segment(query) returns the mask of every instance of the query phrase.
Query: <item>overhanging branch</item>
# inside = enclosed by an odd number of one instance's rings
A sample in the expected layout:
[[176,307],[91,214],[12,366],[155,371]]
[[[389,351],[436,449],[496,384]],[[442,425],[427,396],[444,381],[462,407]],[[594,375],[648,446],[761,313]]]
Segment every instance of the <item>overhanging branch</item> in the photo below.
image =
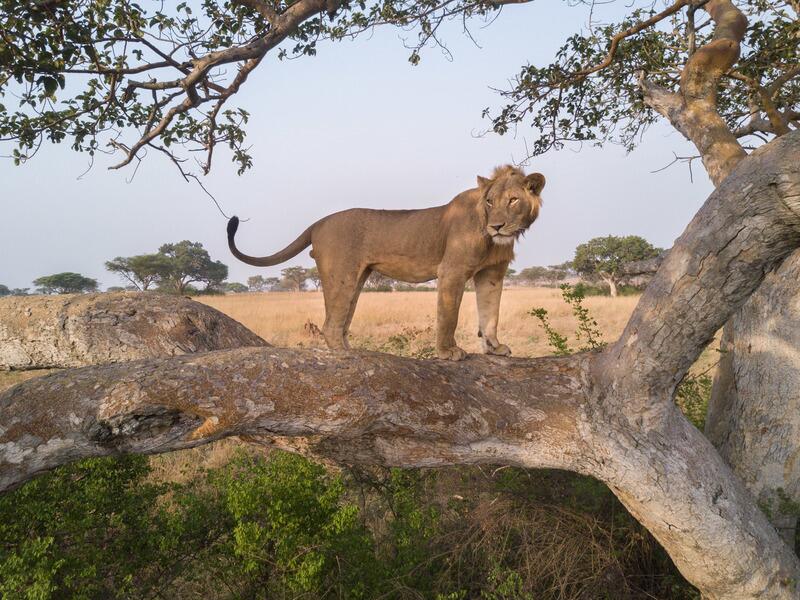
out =
[[703,9],[708,12],[715,26],[712,40],[698,49],[690,55],[681,73],[679,94],[663,89],[647,81],[643,73],[640,78],[640,84],[646,104],[664,116],[688,139],[693,142],[698,149],[709,176],[716,186],[720,184],[746,154],[734,135],[717,111],[717,93],[721,77],[738,61],[741,43],[747,27],[747,18],[730,0],[710,0],[703,4]]

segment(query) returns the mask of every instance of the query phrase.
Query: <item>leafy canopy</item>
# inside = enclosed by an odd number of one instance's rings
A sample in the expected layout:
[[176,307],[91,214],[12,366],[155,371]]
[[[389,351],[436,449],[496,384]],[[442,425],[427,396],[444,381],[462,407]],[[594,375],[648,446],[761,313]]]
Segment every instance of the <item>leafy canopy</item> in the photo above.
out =
[[[452,19],[463,22],[465,31],[472,17],[488,23],[505,4],[522,4],[526,0],[383,0],[371,2],[366,0],[202,0],[176,3],[138,3],[125,0],[46,0],[39,2],[0,1],[0,29],[4,32],[0,53],[0,140],[10,143],[13,160],[20,164],[34,155],[42,142],[68,142],[74,150],[95,156],[98,151],[118,153],[118,168],[141,158],[148,151],[167,155],[186,178],[185,157],[199,155],[202,172],[210,171],[215,147],[224,147],[241,172],[253,165],[244,136],[249,112],[227,105],[271,51],[279,58],[315,55],[321,41],[349,39],[382,24],[406,30],[411,64],[419,62],[423,47],[436,44],[446,51],[441,26]],[[570,142],[618,142],[631,149],[657,115],[643,103],[638,81],[639,73],[670,91],[677,89],[682,69],[690,55],[709,40],[713,32],[705,13],[687,0],[679,0],[663,9],[643,0],[632,4],[623,20],[604,24],[591,20],[587,29],[569,36],[548,65],[525,65],[504,94],[504,105],[499,111],[485,110],[495,132],[504,133],[521,125],[529,125],[536,136],[530,151],[535,155]],[[718,108],[730,127],[752,144],[771,137],[771,126],[763,116],[771,106],[793,124],[800,118],[800,76],[797,39],[800,34],[797,0],[745,0],[741,6],[749,21],[740,61],[724,77]]]
[[219,288],[228,275],[228,267],[221,262],[212,260],[208,252],[201,243],[185,240],[177,243],[162,245],[159,249],[159,254],[165,257],[168,267],[165,273],[160,277],[159,282],[160,287],[168,291],[180,294],[184,293],[191,283],[204,283],[207,289]]
[[[658,115],[644,103],[639,82],[640,75],[645,74],[650,81],[673,93],[678,89],[683,68],[692,52],[710,40],[714,32],[705,13],[692,9],[689,2],[679,0],[669,6],[676,11],[634,35],[624,38],[611,56],[609,41],[657,15],[661,9],[650,3],[634,9],[620,22],[590,26],[589,30],[571,35],[557,52],[552,63],[542,66],[526,65],[518,73],[511,88],[502,92],[507,104],[499,112],[485,111],[492,119],[494,132],[505,133],[522,124],[529,125],[535,137],[531,152],[535,155],[571,142],[602,144],[606,142],[618,143],[631,150],[639,143],[645,130],[658,119]],[[760,133],[760,138],[748,138],[751,145],[771,136],[770,126],[765,122],[760,128],[747,125],[766,110],[768,102],[791,119],[800,118],[800,72],[797,68],[800,31],[797,2],[787,1],[746,0],[740,8],[749,20],[740,60],[726,76],[719,91],[718,110],[738,138]]]
[[597,275],[615,278],[625,263],[657,257],[662,251],[639,236],[607,236],[592,239],[576,248],[573,263],[575,269],[579,274],[588,276]]
[[170,270],[170,259],[160,252],[153,254],[146,254],[129,257],[118,257],[105,263],[106,270],[119,275],[140,290],[145,291],[153,284],[168,274]]
[[47,276],[43,276],[38,278],[33,281],[39,292],[45,294],[64,294],[90,292],[97,291],[98,287],[98,283],[95,279],[89,278],[73,272],[65,272]]

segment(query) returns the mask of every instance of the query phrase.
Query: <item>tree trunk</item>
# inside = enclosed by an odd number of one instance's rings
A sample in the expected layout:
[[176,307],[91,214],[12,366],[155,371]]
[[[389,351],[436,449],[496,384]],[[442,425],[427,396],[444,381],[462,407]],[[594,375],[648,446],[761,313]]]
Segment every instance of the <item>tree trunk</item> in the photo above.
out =
[[[789,545],[794,549],[794,531],[800,506],[796,506],[800,484],[794,463],[800,449],[797,409],[800,378],[800,327],[797,320],[799,298],[797,284],[798,266],[796,257],[784,267],[786,277],[780,277],[781,271],[769,277],[763,290],[759,290],[725,328],[722,343],[725,351],[716,374],[707,421],[707,432],[724,456],[760,500]],[[720,185],[747,155],[717,110],[717,94],[721,77],[737,62],[747,23],[745,15],[729,0],[709,0],[703,7],[709,14],[715,26],[713,38],[690,57],[682,72],[679,93],[673,93],[648,83],[643,75],[640,82],[646,103],[663,115],[699,150],[709,176],[715,185]]]
[[790,548],[795,548],[795,530],[800,509],[800,381],[800,297],[797,286],[800,276],[800,252],[795,252],[777,269],[769,274],[756,292],[725,327],[721,347],[723,353],[715,378],[707,419],[706,434],[755,496]]
[[618,295],[617,283],[614,277],[605,273],[600,273],[600,277],[604,283],[606,283],[609,287],[609,293],[612,298],[616,298]]
[[249,348],[80,369],[31,380],[0,394],[0,489],[10,489],[42,471],[84,457],[126,453],[155,453],[190,447],[232,435],[266,438],[285,448],[318,454],[340,462],[411,466],[482,463],[561,468],[592,475],[605,482],[664,547],[685,577],[709,599],[797,599],[800,561],[782,541],[742,483],[708,441],[679,413],[672,400],[675,388],[719,328],[748,300],[765,276],[800,246],[800,132],[784,136],[745,159],[709,198],[666,257],[619,340],[603,351],[562,358],[518,359],[475,357],[462,363],[412,360],[381,354]]

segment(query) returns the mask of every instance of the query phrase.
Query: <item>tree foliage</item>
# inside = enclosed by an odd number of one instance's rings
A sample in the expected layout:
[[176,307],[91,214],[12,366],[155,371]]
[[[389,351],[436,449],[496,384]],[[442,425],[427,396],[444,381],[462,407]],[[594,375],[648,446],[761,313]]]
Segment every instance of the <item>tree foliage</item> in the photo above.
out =
[[243,293],[249,291],[248,286],[238,282],[229,282],[224,285],[224,290],[228,293]]
[[620,269],[625,263],[657,257],[663,250],[654,247],[644,239],[638,236],[607,236],[592,239],[576,248],[572,263],[578,274],[590,277],[599,277],[611,287],[612,296],[616,296],[616,286],[620,280]]
[[170,268],[170,259],[161,253],[146,254],[129,257],[118,257],[105,263],[106,270],[119,275],[141,291],[146,291],[154,284],[168,275]]
[[311,281],[317,291],[319,290],[321,283],[321,278],[317,267],[316,266],[306,269],[306,275],[307,279]]
[[33,282],[39,292],[45,294],[59,294],[80,293],[97,291],[98,285],[97,280],[72,272],[65,272],[36,278]]
[[161,245],[158,253],[167,259],[168,268],[159,280],[160,288],[179,294],[184,294],[191,283],[204,283],[207,290],[212,290],[221,286],[228,274],[228,267],[220,261],[213,261],[201,243],[186,240],[176,243]]
[[304,0],[294,2],[251,0],[205,0],[200,3],[155,4],[110,0],[64,0],[24,3],[2,0],[0,28],[4,31],[4,42],[0,49],[0,93],[10,105],[0,105],[0,139],[13,143],[13,160],[19,164],[34,156],[42,142],[68,142],[73,149],[94,156],[99,152],[117,152],[122,156],[116,167],[126,166],[150,149],[168,155],[186,177],[179,149],[204,152],[203,171],[209,172],[215,147],[226,147],[241,173],[253,164],[244,135],[249,112],[226,105],[269,51],[276,50],[279,59],[316,54],[319,41],[347,39],[380,24],[419,25],[419,43],[414,45],[411,62],[419,61],[419,48],[437,39],[436,31],[443,19],[475,14],[486,15],[501,3],[469,0],[455,3],[443,2]]
[[[280,58],[315,55],[322,41],[349,39],[380,25],[397,26],[411,33],[406,39],[412,65],[420,61],[422,48],[435,44],[447,51],[441,26],[457,18],[467,29],[470,18],[489,22],[505,4],[525,3],[518,0],[468,0],[380,1],[301,0],[286,3],[261,0],[207,0],[198,4],[153,5],[112,0],[63,0],[25,3],[1,0],[4,42],[0,49],[0,138],[14,146],[11,153],[17,164],[30,159],[43,142],[67,142],[75,151],[120,153],[119,168],[141,158],[148,149],[169,156],[186,177],[182,164],[187,152],[203,152],[202,171],[209,172],[216,146],[224,146],[241,173],[253,164],[244,136],[249,112],[227,104],[270,51]],[[640,72],[668,91],[678,88],[682,67],[697,48],[710,41],[713,32],[689,0],[678,0],[660,12],[650,3],[635,4],[621,22],[598,24],[590,19],[589,30],[569,36],[549,65],[525,65],[503,95],[506,104],[498,111],[485,109],[495,132],[504,133],[523,123],[537,132],[531,151],[535,155],[568,142],[618,142],[631,149],[658,115],[641,99]],[[719,108],[729,126],[753,144],[800,119],[800,71],[797,67],[798,8],[794,0],[747,0],[742,7],[750,20],[737,69],[727,72],[720,93]]]
[[301,266],[293,266],[281,269],[281,283],[286,289],[294,291],[301,291],[305,289],[307,276],[306,269]]
[[256,292],[265,291],[268,286],[265,278],[260,275],[252,276],[247,279],[247,286],[249,291]]
[[[591,24],[588,31],[574,34],[560,47],[551,63],[543,66],[527,65],[521,69],[511,87],[502,93],[507,102],[500,112],[484,111],[492,116],[493,130],[503,134],[519,125],[527,125],[538,136],[533,140],[532,154],[540,154],[569,142],[618,143],[630,150],[639,142],[645,130],[658,119],[658,114],[643,101],[640,80],[642,73],[661,88],[674,92],[679,88],[683,66],[696,49],[712,39],[714,31],[688,1],[678,0],[661,12],[652,3],[633,10],[619,23]],[[740,137],[747,137],[750,144],[766,140],[777,132],[767,116],[768,111],[777,111],[786,125],[800,118],[800,71],[798,67],[797,42],[800,31],[796,2],[788,1],[747,0],[742,7],[749,21],[742,54],[736,68],[725,74],[724,82],[719,91],[718,109],[729,127]]]
[[535,283],[544,282],[551,284],[566,279],[568,272],[559,266],[548,267],[538,266],[532,266],[521,270],[517,277],[518,280],[530,283]]

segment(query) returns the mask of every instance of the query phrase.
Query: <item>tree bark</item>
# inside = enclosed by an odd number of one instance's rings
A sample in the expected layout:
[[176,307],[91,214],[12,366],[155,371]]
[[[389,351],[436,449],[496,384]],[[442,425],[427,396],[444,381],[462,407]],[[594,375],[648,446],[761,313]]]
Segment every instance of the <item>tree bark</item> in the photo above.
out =
[[[800,252],[777,274],[773,275],[724,328],[722,343],[723,355],[716,372],[707,421],[707,433],[752,492],[762,503],[789,546],[793,549],[798,507],[787,503],[800,501],[800,479],[794,469],[794,457],[800,453],[800,437],[796,428],[798,395],[794,390],[800,381],[800,327],[798,316],[797,266],[800,262]],[[743,13],[728,0],[711,0],[704,6],[715,25],[714,38],[690,57],[682,73],[679,93],[674,94],[641,80],[646,102],[663,115],[698,148],[710,179],[719,186],[745,156],[736,134],[730,130],[717,111],[717,92],[721,78],[736,62],[747,23]],[[788,129],[775,122],[773,131],[779,135],[787,133]]]
[[712,40],[691,55],[681,73],[680,88],[678,93],[667,91],[646,81],[643,74],[640,83],[646,103],[669,120],[672,125],[697,147],[709,177],[715,185],[719,185],[746,154],[744,150],[717,110],[717,92],[721,78],[739,59],[740,45],[746,31],[747,21],[743,13],[729,0],[710,0],[702,6],[710,16],[715,26]]
[[613,277],[606,276],[602,276],[603,281],[609,286],[609,293],[612,298],[616,298],[618,295],[617,284]]
[[795,548],[795,533],[800,505],[800,356],[800,300],[796,286],[800,278],[800,253],[794,253],[777,269],[769,274],[759,289],[726,326],[721,344],[723,353],[715,378],[707,419],[706,434],[760,502],[790,548]]
[[800,567],[797,557],[784,545],[751,496],[706,438],[689,424],[671,401],[676,386],[721,325],[746,301],[767,274],[800,244],[800,135],[791,133],[753,153],[709,198],[668,255],[646,291],[620,340],[604,351],[561,358],[525,359],[474,357],[462,363],[413,360],[379,354],[334,354],[326,351],[249,348],[75,370],[25,382],[0,395],[0,487],[8,490],[40,472],[79,458],[131,452],[154,453],[190,447],[234,434],[264,438],[297,451],[308,451],[340,462],[416,466],[486,462],[567,469],[599,477],[659,540],[686,578],[708,598],[756,599],[797,597]]

